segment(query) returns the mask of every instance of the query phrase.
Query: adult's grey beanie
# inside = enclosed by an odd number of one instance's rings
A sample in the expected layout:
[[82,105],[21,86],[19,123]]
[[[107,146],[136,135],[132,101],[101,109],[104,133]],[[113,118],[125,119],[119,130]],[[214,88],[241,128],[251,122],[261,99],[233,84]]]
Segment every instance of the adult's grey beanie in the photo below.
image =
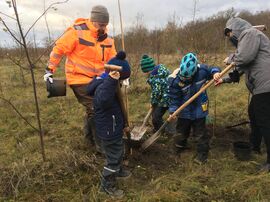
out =
[[97,5],[93,7],[91,13],[91,21],[93,22],[108,23],[109,21],[109,15],[108,11],[106,7],[101,5]]

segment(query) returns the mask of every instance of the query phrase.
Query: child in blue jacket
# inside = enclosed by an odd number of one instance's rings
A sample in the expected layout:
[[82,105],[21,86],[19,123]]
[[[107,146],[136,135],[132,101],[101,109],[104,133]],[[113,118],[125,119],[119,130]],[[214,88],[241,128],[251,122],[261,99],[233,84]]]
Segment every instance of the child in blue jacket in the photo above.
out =
[[142,72],[146,74],[148,78],[147,77],[147,82],[151,87],[151,96],[152,116],[152,123],[154,128],[154,132],[155,132],[160,128],[163,123],[163,116],[168,109],[169,100],[168,93],[169,88],[168,85],[168,77],[170,73],[170,72],[165,65],[161,64],[156,65],[153,58],[152,58],[147,55],[143,55],[140,62]]
[[101,142],[101,146],[105,154],[106,160],[106,164],[103,169],[102,173],[101,186],[101,191],[105,192],[110,195],[119,197],[123,195],[123,190],[117,189],[116,182],[116,177],[128,177],[131,173],[128,171],[123,169],[122,165],[123,151],[123,139],[124,119],[120,103],[117,96],[116,91],[118,84],[119,80],[124,80],[130,76],[130,67],[128,63],[125,59],[126,55],[123,51],[117,53],[116,57],[112,58],[108,63],[114,65],[122,66],[122,72],[113,71],[103,74],[99,77],[97,77],[89,84],[88,89],[88,93],[93,96],[94,110],[94,117],[96,129],[96,133]]
[[[217,67],[213,67],[209,68],[206,64],[199,64],[196,55],[193,53],[189,53],[182,58],[179,69],[175,70],[173,74],[169,78],[169,96],[170,98],[169,111],[171,115],[174,112],[183,104],[189,99],[196,93],[200,90],[200,89],[206,82],[214,77],[216,73],[220,72],[220,69]],[[174,140],[176,148],[180,151],[187,149],[187,141],[192,128],[193,134],[197,141],[197,153],[195,161],[200,164],[206,162],[208,157],[210,136],[208,134],[206,127],[206,117],[208,114],[208,99],[206,91],[205,91],[196,99],[194,101],[181,111],[178,117],[176,128],[176,135],[174,136]]]

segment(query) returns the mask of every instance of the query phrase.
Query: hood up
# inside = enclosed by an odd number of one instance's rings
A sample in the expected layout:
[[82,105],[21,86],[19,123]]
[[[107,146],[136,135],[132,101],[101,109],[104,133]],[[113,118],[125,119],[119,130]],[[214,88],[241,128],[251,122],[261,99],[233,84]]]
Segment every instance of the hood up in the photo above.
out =
[[243,31],[252,27],[252,25],[248,22],[247,21],[242,19],[238,17],[235,17],[231,18],[227,21],[225,29],[227,28],[231,30],[232,30],[233,35],[238,39],[239,39],[239,37]]

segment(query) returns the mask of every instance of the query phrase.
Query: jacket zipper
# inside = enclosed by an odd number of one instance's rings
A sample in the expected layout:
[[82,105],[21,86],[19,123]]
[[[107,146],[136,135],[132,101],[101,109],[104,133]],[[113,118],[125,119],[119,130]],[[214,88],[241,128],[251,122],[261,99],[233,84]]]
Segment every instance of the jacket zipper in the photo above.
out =
[[113,123],[113,132],[115,132],[116,121],[115,120],[115,115],[112,115]]

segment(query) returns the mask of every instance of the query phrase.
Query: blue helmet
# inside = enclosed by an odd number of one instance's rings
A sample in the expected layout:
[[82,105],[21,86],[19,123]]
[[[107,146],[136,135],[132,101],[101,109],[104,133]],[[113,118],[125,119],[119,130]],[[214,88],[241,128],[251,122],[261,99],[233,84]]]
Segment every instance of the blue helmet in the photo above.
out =
[[182,59],[180,64],[180,68],[179,75],[182,77],[186,78],[190,78],[196,73],[197,69],[198,60],[195,54],[193,53],[187,53]]

